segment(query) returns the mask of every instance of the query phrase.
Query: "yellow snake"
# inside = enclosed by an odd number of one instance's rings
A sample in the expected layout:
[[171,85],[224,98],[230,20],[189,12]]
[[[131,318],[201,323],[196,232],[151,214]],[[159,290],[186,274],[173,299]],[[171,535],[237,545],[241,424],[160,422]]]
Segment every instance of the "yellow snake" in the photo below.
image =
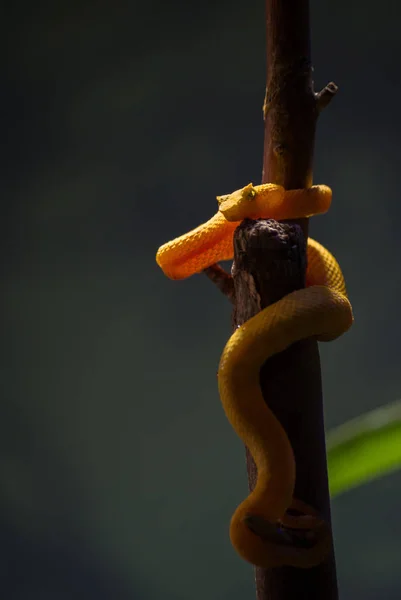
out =
[[[231,520],[230,529],[231,542],[241,557],[254,565],[266,568],[288,565],[303,568],[315,566],[324,560],[331,547],[331,533],[328,524],[320,518],[314,508],[293,497],[295,482],[295,462],[291,445],[283,428],[265,402],[259,384],[259,369],[269,357],[284,350],[297,341],[312,337],[320,341],[328,341],[337,338],[351,326],[353,319],[351,306],[346,294],[345,282],[339,265],[330,252],[317,242],[308,238],[308,250],[307,287],[289,294],[274,304],[264,309],[237,329],[227,342],[220,360],[218,375],[219,392],[224,410],[234,430],[248,448],[256,464],[258,476],[255,488],[238,507]],[[233,232],[244,218],[296,219],[326,212],[331,204],[331,189],[325,186],[313,186],[307,189],[289,190],[275,184],[249,185],[228,195],[217,197],[220,209],[209,221],[159,248],[155,259],[165,274],[172,279],[183,279],[219,261],[233,258]],[[249,517],[263,520],[272,527],[272,535],[263,538],[253,532],[249,524]]]

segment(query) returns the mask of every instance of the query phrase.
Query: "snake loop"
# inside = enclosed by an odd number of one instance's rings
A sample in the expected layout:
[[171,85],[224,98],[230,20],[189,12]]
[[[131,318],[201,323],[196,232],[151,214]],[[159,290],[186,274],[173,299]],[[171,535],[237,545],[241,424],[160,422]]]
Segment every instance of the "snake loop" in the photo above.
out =
[[[349,329],[353,320],[351,305],[347,297],[344,279],[339,265],[330,252],[317,242],[308,238],[308,250],[307,287],[293,292],[261,311],[238,328],[229,339],[221,356],[218,373],[219,393],[225,413],[234,430],[248,448],[256,464],[258,476],[255,488],[235,511],[230,523],[230,537],[233,545],[241,557],[254,565],[266,568],[288,565],[301,568],[309,568],[323,561],[331,547],[331,533],[328,524],[321,519],[314,508],[293,497],[295,482],[295,462],[292,448],[285,431],[264,400],[259,383],[260,368],[268,358],[284,350],[297,341],[311,337],[321,341],[333,340]],[[228,195],[217,197],[219,210],[209,221],[159,248],[155,259],[165,274],[172,279],[182,279],[202,271],[210,265],[233,257],[233,233],[243,218],[297,219],[327,212],[331,203],[331,190],[326,186],[313,186],[307,189],[285,190],[282,186],[271,184],[249,185]],[[253,532],[251,524],[259,519],[271,525],[271,535],[263,538]]]

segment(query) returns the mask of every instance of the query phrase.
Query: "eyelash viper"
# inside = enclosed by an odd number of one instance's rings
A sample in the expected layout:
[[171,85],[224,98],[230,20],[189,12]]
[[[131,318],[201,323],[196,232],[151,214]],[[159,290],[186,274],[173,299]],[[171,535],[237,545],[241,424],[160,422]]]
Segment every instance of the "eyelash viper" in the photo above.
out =
[[[333,340],[349,329],[353,321],[352,309],[346,293],[345,283],[340,266],[330,252],[317,242],[309,238],[306,288],[292,292],[274,304],[265,308],[238,328],[228,340],[221,357],[218,372],[219,393],[225,413],[234,430],[248,448],[256,464],[258,476],[255,488],[236,510],[231,520],[230,533],[231,542],[241,557],[256,566],[267,568],[288,565],[300,568],[309,568],[322,562],[330,550],[332,542],[330,528],[312,507],[293,497],[295,482],[295,462],[291,445],[283,428],[265,402],[259,384],[259,371],[264,362],[271,356],[284,350],[296,341],[312,337],[320,341]],[[330,188],[322,185],[296,190],[285,190],[282,186],[271,184],[249,185],[230,194],[216,197],[220,208],[210,220],[191,231],[161,246],[155,260],[170,279],[182,279],[199,272],[217,262],[233,258],[233,235],[236,228],[244,218],[294,219],[324,213],[330,208],[332,194]],[[249,523],[260,518],[272,526],[272,534],[268,539],[262,538],[253,532]]]

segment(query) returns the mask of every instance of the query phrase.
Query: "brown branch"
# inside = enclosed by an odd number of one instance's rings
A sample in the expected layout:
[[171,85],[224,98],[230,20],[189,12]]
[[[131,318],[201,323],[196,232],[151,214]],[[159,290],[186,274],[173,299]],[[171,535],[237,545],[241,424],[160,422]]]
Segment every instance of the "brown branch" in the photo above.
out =
[[[267,16],[267,86],[264,106],[265,126],[263,173],[262,182],[278,183],[289,189],[309,187],[312,183],[312,167],[316,120],[321,109],[328,104],[337,89],[335,84],[329,84],[317,95],[313,89],[309,31],[309,0],[266,0]],[[293,345],[286,351],[269,359],[262,369],[260,379],[264,397],[286,430],[295,454],[297,470],[295,496],[312,505],[330,522],[330,508],[327,477],[322,401],[320,362],[317,344],[314,340],[306,340]],[[236,230],[234,242],[235,254],[233,273],[235,293],[234,325],[241,324],[260,310],[293,290],[304,286],[306,257],[305,252],[308,229],[308,218],[288,223],[274,224],[270,221],[246,221]],[[334,600],[338,598],[334,555],[333,551],[331,556],[322,564],[312,569],[279,568],[268,570],[256,568],[257,600],[292,600],[297,597],[312,600]],[[249,485],[252,490],[256,480],[256,466],[247,451],[247,465]]]
[[[332,81],[318,94],[313,89],[309,31],[309,0],[266,0],[267,16],[267,84],[264,105],[265,133],[262,183],[270,182],[282,185],[288,190],[311,186],[315,129],[318,114],[331,101],[338,88]],[[330,506],[327,473],[320,364],[317,342],[310,339],[292,345],[288,350],[268,360],[261,370],[260,381],[264,397],[287,432],[294,451],[297,471],[296,476],[295,496],[316,508],[330,524]],[[278,223],[271,220],[245,220],[237,229],[234,236],[234,258],[231,280],[229,275],[216,265],[207,270],[206,274],[234,302],[233,323],[235,328],[269,305],[296,289],[305,287],[306,245],[308,233],[308,219]],[[297,597],[312,600],[338,600],[334,550],[324,563],[312,569],[278,568],[269,570],[255,568],[257,600],[292,600]],[[255,463],[247,450],[247,470],[250,491],[255,487],[257,473]],[[252,530],[262,535],[272,535],[268,525],[259,519],[252,523]]]

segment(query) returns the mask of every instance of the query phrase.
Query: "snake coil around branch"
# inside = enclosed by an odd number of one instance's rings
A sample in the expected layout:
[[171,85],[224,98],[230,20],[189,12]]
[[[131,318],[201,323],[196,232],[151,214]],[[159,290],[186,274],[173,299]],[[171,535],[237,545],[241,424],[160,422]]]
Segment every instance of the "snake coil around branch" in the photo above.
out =
[[[313,507],[294,497],[296,467],[292,448],[284,429],[264,400],[259,381],[260,369],[267,359],[281,352],[298,341],[312,337],[320,341],[331,341],[346,332],[353,322],[352,308],[348,299],[341,269],[333,255],[319,243],[309,237],[307,249],[306,287],[292,292],[267,307],[237,328],[226,344],[221,357],[218,372],[218,384],[221,401],[228,420],[251,454],[257,467],[257,485],[234,512],[230,526],[230,537],[234,547],[242,558],[256,566],[267,568],[287,565],[302,568],[310,568],[321,563],[331,549],[332,541],[330,528]],[[217,197],[219,208],[216,214],[206,223],[160,247],[155,258],[165,274],[172,279],[182,279],[211,268],[215,263],[233,258],[233,235],[238,225],[246,219],[296,219],[326,212],[330,208],[332,194],[330,188],[321,185],[299,190],[286,190],[281,186],[272,184],[250,185],[227,195]],[[256,533],[260,528],[261,521],[268,535],[262,537]]]

